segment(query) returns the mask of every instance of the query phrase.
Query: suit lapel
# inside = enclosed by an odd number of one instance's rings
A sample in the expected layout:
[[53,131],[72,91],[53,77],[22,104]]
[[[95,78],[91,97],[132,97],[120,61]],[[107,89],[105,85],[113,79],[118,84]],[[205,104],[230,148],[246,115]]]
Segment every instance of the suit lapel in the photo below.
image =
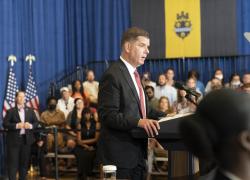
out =
[[15,110],[14,111],[15,115],[17,118],[20,123],[21,121],[21,117],[20,119],[19,112],[17,106],[15,106]]
[[[25,113],[24,115],[25,123],[28,118],[28,108],[26,107],[24,107],[24,113]],[[21,120],[17,106],[15,108],[15,113],[19,121],[20,123],[21,121]]]
[[[25,122],[28,122],[29,120],[28,115],[28,108],[26,107],[24,107],[25,113]],[[28,121],[26,121],[27,119]]]
[[129,86],[133,94],[135,99],[136,99],[138,105],[140,108],[140,103],[137,91],[136,90],[135,86],[131,77],[127,68],[126,69],[126,65],[120,60],[119,61],[120,65],[120,69],[127,82],[127,83]]

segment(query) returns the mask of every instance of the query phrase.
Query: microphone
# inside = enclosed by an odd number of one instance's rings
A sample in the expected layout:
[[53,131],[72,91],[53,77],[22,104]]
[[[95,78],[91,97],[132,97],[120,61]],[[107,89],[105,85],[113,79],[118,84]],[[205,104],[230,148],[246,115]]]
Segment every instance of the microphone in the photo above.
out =
[[194,90],[189,88],[185,85],[179,82],[175,82],[174,85],[174,87],[180,90],[184,90],[187,94],[190,94],[196,97],[197,98],[198,98],[202,95],[201,94]]

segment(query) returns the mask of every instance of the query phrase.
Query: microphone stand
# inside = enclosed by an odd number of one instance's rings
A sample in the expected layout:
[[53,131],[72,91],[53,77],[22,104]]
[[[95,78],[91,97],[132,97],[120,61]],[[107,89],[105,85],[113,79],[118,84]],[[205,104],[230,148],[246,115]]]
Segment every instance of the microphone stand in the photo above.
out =
[[[192,97],[192,95],[186,92],[187,94],[185,96],[186,99],[197,107],[199,105],[192,99],[191,95]],[[196,99],[197,102],[197,97],[195,97]]]

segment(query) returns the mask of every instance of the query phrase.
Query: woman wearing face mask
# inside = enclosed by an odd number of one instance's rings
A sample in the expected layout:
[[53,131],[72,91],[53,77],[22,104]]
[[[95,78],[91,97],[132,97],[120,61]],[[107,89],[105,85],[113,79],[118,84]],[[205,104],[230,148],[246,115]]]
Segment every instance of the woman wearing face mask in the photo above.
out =
[[226,84],[225,87],[233,89],[237,89],[242,86],[241,80],[240,79],[240,75],[236,73],[234,73],[230,76],[229,83]]
[[[223,80],[224,76],[223,78],[223,73],[221,69],[216,69],[213,77],[214,78],[219,79],[217,80],[221,81],[222,86],[223,84]],[[208,81],[207,86],[206,84],[205,92],[206,94],[210,92],[212,89],[211,85],[212,87],[211,81],[212,80]]]
[[[57,100],[55,97],[49,97],[47,100],[47,110],[44,111],[41,115],[41,121],[46,127],[55,125],[56,126],[59,128],[64,128],[66,123],[65,118],[65,116],[63,112],[57,109],[56,110]],[[48,151],[53,151],[54,143],[54,138],[53,134],[48,134],[47,139]],[[59,150],[63,148],[65,144],[63,139],[63,135],[62,133],[58,133],[58,144]]]

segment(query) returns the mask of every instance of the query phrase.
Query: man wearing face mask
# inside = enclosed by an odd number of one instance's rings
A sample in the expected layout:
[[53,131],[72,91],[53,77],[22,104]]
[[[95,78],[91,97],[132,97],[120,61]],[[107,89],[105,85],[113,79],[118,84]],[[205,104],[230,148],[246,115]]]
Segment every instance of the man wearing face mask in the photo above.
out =
[[[47,100],[47,110],[44,111],[41,115],[41,121],[44,125],[45,126],[55,126],[59,128],[64,128],[66,121],[64,113],[58,109],[56,109],[57,101],[58,100],[54,97],[49,97]],[[48,134],[47,139],[48,151],[52,151],[54,146],[54,138],[53,134]],[[64,148],[65,144],[64,140],[63,139],[63,135],[62,133],[58,133],[58,142],[59,152],[60,150],[60,149]]]

